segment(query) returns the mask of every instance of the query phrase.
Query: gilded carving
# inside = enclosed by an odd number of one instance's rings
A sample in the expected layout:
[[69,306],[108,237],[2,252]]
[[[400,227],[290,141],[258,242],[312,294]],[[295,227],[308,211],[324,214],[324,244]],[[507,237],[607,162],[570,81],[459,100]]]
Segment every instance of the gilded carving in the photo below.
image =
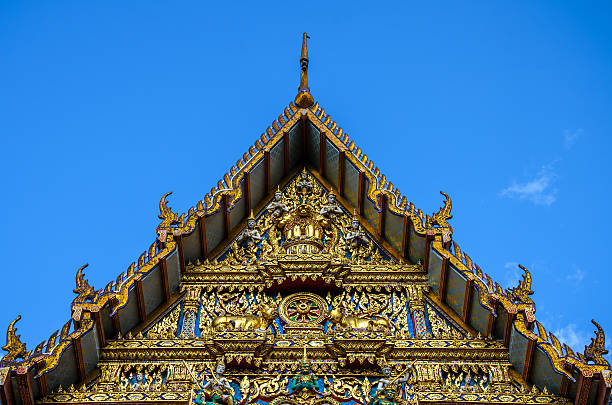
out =
[[597,330],[595,332],[596,337],[591,339],[591,343],[587,346],[585,346],[584,354],[579,354],[579,356],[584,362],[592,361],[599,364],[607,364],[607,362],[602,356],[608,354],[608,350],[605,349],[605,335],[603,330],[601,326],[596,322],[592,319],[592,323],[596,326]]
[[177,337],[177,332],[179,319],[181,312],[181,308],[178,304],[168,315],[164,317],[157,323],[146,332],[146,338],[159,340],[166,339],[172,339]]
[[20,335],[16,334],[17,329],[14,325],[22,318],[19,316],[13,321],[12,321],[7,329],[6,340],[7,341],[6,345],[1,348],[8,352],[2,359],[3,362],[13,361],[20,358],[24,358],[27,356],[26,345],[20,341]]
[[257,315],[226,315],[215,317],[211,323],[211,328],[214,330],[238,330],[242,331],[253,330],[266,330],[271,324],[273,319],[277,318],[277,307],[271,302],[263,302],[257,305]]
[[520,280],[518,286],[508,290],[509,297],[511,297],[515,302],[531,304],[535,305],[530,296],[535,293],[531,288],[531,275],[529,271],[523,266],[519,264],[519,268],[523,270],[524,272],[522,280]]

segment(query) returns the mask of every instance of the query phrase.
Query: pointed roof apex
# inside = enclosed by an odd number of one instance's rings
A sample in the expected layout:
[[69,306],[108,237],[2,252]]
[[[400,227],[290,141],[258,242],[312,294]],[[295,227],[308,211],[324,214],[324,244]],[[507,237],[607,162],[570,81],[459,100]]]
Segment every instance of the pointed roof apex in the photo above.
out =
[[300,79],[300,85],[298,88],[298,93],[295,98],[295,104],[299,107],[303,108],[307,108],[311,107],[314,103],[313,97],[310,93],[307,78],[308,63],[309,63],[307,48],[307,39],[309,38],[306,32],[304,32],[303,37],[301,54],[300,63],[301,70]]

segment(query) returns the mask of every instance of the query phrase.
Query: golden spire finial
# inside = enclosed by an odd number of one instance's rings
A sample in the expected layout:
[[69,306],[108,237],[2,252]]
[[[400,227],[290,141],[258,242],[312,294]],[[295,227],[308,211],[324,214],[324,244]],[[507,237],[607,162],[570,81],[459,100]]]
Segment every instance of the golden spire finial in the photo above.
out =
[[295,98],[295,104],[299,107],[306,108],[310,107],[314,104],[314,100],[309,88],[307,78],[308,63],[309,63],[307,48],[307,39],[309,38],[306,32],[304,32],[302,46],[300,62],[301,71],[300,80],[300,85],[298,88],[298,93]]

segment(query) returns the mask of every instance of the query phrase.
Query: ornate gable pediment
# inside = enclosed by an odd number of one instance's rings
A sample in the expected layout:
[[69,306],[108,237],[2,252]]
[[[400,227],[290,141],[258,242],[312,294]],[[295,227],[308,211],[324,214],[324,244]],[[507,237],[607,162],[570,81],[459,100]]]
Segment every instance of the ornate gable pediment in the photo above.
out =
[[300,89],[295,99],[203,199],[186,213],[178,216],[168,205],[169,192],[162,197],[156,239],[117,279],[99,290],[90,286],[79,268],[69,322],[30,352],[16,333],[15,320],[7,330],[6,356],[0,361],[0,402],[17,396],[21,403],[207,403],[211,405],[283,404],[390,405],[421,402],[550,404],[574,402],[581,405],[605,399],[612,386],[603,330],[597,323],[596,337],[581,355],[574,352],[536,322],[529,270],[516,288],[504,290],[479,268],[452,238],[450,197],[444,193],[444,205],[430,216],[423,213],[403,195],[311,96],[306,77],[308,62],[304,34]]
[[[502,344],[471,333],[446,314],[443,308],[431,298],[427,275],[421,263],[411,264],[397,258],[379,243],[376,236],[366,230],[359,215],[350,212],[343,199],[327,188],[311,170],[305,168],[286,180],[265,202],[257,213],[251,213],[241,228],[209,259],[187,263],[180,286],[181,296],[152,322],[134,333],[109,341],[100,356],[100,376],[89,385],[58,391],[47,396],[42,403],[86,403],[93,400],[124,402],[136,401],[193,402],[210,394],[199,386],[226,377],[230,388],[225,393],[235,405],[255,402],[277,404],[366,404],[377,398],[388,402],[458,400],[482,402],[556,403],[562,400],[546,392],[526,391],[519,381],[511,377],[508,353]],[[402,379],[401,390],[388,395],[379,390],[385,366]],[[225,374],[212,377],[219,362],[226,366]]]

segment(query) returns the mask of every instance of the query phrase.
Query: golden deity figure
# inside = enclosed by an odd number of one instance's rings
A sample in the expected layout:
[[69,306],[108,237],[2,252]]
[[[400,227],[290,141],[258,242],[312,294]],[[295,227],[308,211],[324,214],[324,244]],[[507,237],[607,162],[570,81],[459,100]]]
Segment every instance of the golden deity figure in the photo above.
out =
[[299,179],[296,184],[296,190],[302,194],[305,195],[312,193],[314,189],[314,186],[309,177],[308,174],[305,169],[301,172]]
[[307,204],[300,204],[293,210],[283,215],[277,224],[278,229],[283,233],[285,240],[286,247],[285,249],[287,253],[317,253],[323,249],[323,238],[325,230],[330,229],[330,222],[329,218],[315,211],[313,207]]
[[257,248],[257,244],[263,239],[259,230],[256,226],[256,221],[252,211],[247,221],[247,226],[245,230],[240,234],[236,241],[239,244],[245,243],[246,247],[245,256],[252,258],[256,257]]
[[408,365],[408,371],[403,375],[399,375],[394,378],[391,378],[391,369],[388,365],[384,365],[382,369],[383,374],[383,378],[381,378],[377,381],[375,395],[370,405],[395,405],[401,397],[401,388],[403,384],[409,380],[412,367],[412,365]]
[[282,217],[283,214],[289,212],[289,207],[283,201],[283,194],[279,187],[275,193],[272,201],[268,204],[267,209],[271,214],[272,220]]
[[338,215],[342,215],[343,212],[336,200],[336,196],[333,192],[329,192],[326,203],[322,205],[319,214],[328,218],[333,219]]
[[200,405],[234,405],[233,389],[230,384],[229,380],[223,375],[225,371],[225,364],[220,362],[216,366],[215,371],[211,375],[212,379],[208,381],[202,386],[194,375],[192,370],[189,369],[193,379],[198,384],[200,388],[196,397],[193,403]]

